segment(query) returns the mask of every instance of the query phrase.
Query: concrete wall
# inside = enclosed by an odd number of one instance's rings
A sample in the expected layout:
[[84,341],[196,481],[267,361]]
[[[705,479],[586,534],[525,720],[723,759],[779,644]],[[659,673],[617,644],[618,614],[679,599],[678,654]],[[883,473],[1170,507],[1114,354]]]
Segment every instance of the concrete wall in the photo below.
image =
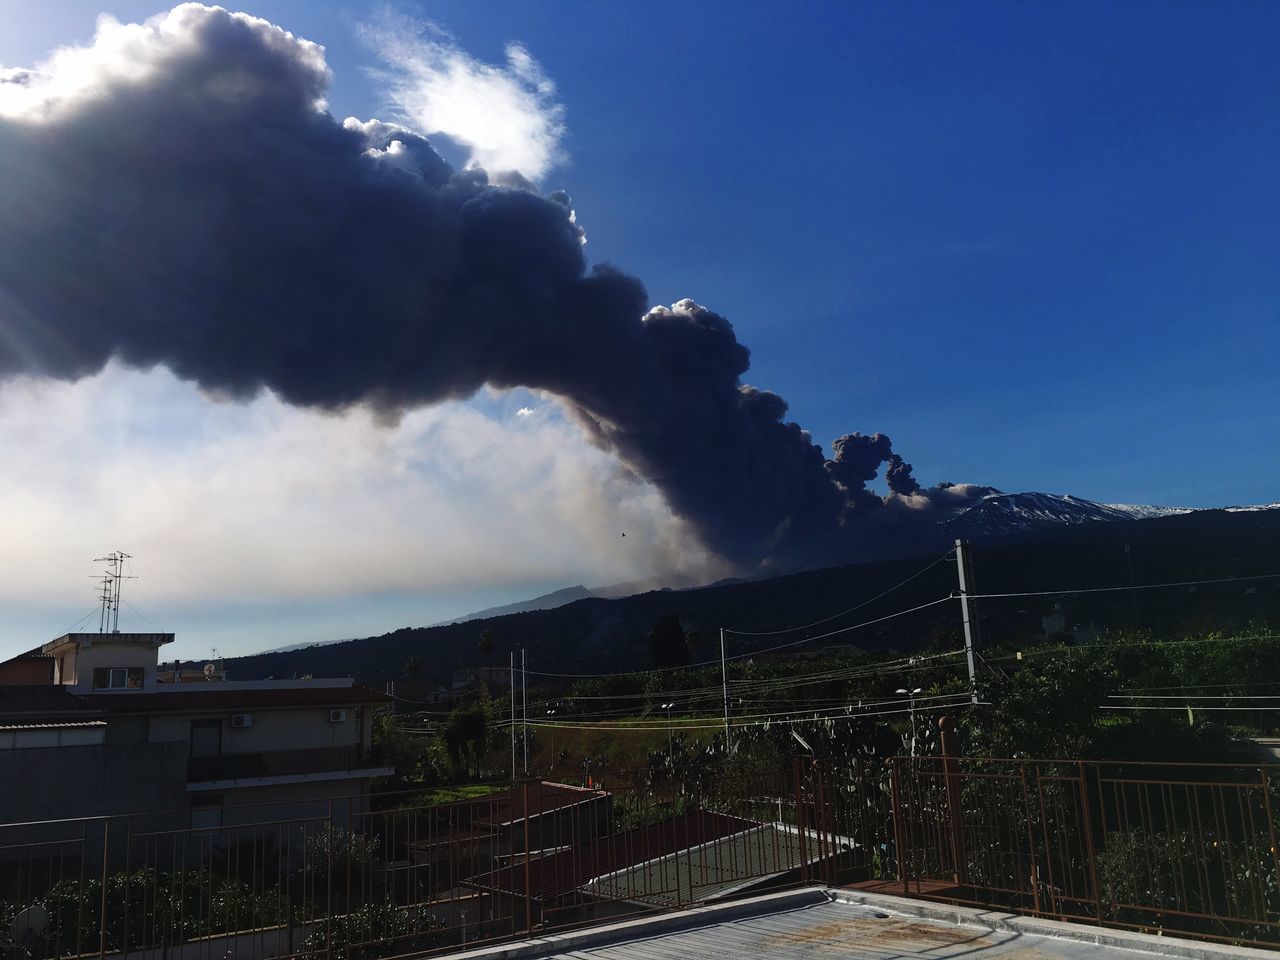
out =
[[105,726],[95,727],[72,727],[37,729],[0,730],[0,750],[50,748],[94,745],[104,743]]
[[0,751],[0,823],[184,809],[189,806],[186,789],[187,744],[143,744],[121,745],[102,745]]
[[0,686],[9,685],[39,685],[53,683],[55,662],[51,659],[15,659],[0,664]]
[[367,808],[368,780],[351,780],[303,782],[260,787],[244,788],[223,791],[223,824],[227,826],[276,820],[316,820],[327,819],[331,807],[334,825],[345,827],[349,815],[354,829],[359,827],[361,816]]
[[[202,711],[178,715],[159,715],[151,718],[148,735],[150,742],[189,742],[191,719],[222,719],[222,754],[252,753],[353,745],[363,740],[367,746],[371,726],[366,716],[362,737],[355,707],[347,707],[347,720],[336,723],[329,723],[329,708]],[[233,730],[231,722],[232,713],[249,713],[252,717],[252,726]]]
[[[154,687],[158,651],[154,644],[148,642],[130,643],[107,639],[100,643],[80,644],[73,657],[68,655],[64,661],[63,683],[72,685],[74,692],[83,693],[92,691],[93,672],[95,668],[143,667],[144,671],[144,688]],[[115,695],[127,695],[128,691],[118,691]]]

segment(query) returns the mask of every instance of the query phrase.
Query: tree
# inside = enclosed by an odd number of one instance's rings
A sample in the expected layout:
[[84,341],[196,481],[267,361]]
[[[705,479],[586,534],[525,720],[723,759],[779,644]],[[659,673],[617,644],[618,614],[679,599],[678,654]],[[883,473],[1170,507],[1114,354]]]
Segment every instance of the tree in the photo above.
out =
[[648,648],[650,664],[654,669],[687,666],[690,662],[688,639],[677,614],[666,614],[658,618],[648,636]]
[[494,650],[496,638],[494,633],[491,629],[486,629],[479,634],[477,644],[480,653],[487,659],[491,656]]
[[404,666],[404,672],[407,677],[416,677],[421,673],[422,667],[422,660],[416,655],[411,655],[407,660]]
[[446,748],[452,761],[470,775],[473,769],[477,779],[481,776],[481,762],[489,743],[490,727],[492,719],[492,702],[482,685],[476,699],[454,709],[445,722],[443,736]]

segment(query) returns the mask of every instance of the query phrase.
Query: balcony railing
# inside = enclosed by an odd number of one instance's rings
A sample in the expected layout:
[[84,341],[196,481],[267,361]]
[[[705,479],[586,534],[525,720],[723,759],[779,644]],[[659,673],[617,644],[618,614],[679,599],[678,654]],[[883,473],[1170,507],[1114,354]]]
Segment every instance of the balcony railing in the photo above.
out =
[[369,768],[375,765],[358,744],[343,746],[220,755],[215,757],[192,757],[188,763],[188,782],[198,782],[313,774]]

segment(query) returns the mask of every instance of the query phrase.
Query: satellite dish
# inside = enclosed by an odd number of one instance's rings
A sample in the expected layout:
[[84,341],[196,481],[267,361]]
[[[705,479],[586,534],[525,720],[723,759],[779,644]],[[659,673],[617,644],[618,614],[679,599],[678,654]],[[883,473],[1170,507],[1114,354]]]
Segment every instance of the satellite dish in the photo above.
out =
[[215,665],[212,663],[206,663],[203,668],[203,674],[208,679],[212,679],[216,671]]
[[34,904],[19,912],[11,923],[10,932],[13,939],[21,942],[38,937],[44,933],[48,926],[49,916],[47,909],[39,904]]

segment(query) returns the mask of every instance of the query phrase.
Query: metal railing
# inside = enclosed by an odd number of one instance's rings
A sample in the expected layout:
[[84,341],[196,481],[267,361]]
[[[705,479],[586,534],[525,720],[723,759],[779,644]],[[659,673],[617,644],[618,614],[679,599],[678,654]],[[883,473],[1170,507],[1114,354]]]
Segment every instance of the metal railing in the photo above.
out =
[[722,763],[678,771],[663,780],[597,789],[539,782],[494,785],[490,795],[442,803],[414,791],[223,808],[216,823],[206,808],[132,816],[0,825],[0,950],[31,960],[92,956],[168,960],[240,960],[366,958],[448,950],[700,904],[789,884],[839,885],[1090,923],[1265,946],[1280,944],[1280,869],[1275,840],[1280,780],[1271,766],[1191,765],[906,757],[886,760],[797,760],[769,767]]
[[1276,815],[1280,808],[1280,771],[1269,765],[1221,765],[979,759],[954,757],[899,757],[870,767],[823,762],[806,771],[801,789],[808,808],[827,818],[830,834],[850,836],[853,851],[831,862],[826,880],[888,893],[1122,928],[1265,946],[1280,944],[1280,859],[1276,844]]
[[792,815],[790,771],[722,770],[656,784],[596,790],[539,782],[516,783],[488,796],[448,803],[431,802],[412,792],[222,808],[220,823],[191,822],[210,816],[207,808],[134,816],[0,825],[0,941],[27,960],[93,956],[162,960],[268,960],[275,957],[362,958],[444,950],[706,902],[798,876],[803,842]]

